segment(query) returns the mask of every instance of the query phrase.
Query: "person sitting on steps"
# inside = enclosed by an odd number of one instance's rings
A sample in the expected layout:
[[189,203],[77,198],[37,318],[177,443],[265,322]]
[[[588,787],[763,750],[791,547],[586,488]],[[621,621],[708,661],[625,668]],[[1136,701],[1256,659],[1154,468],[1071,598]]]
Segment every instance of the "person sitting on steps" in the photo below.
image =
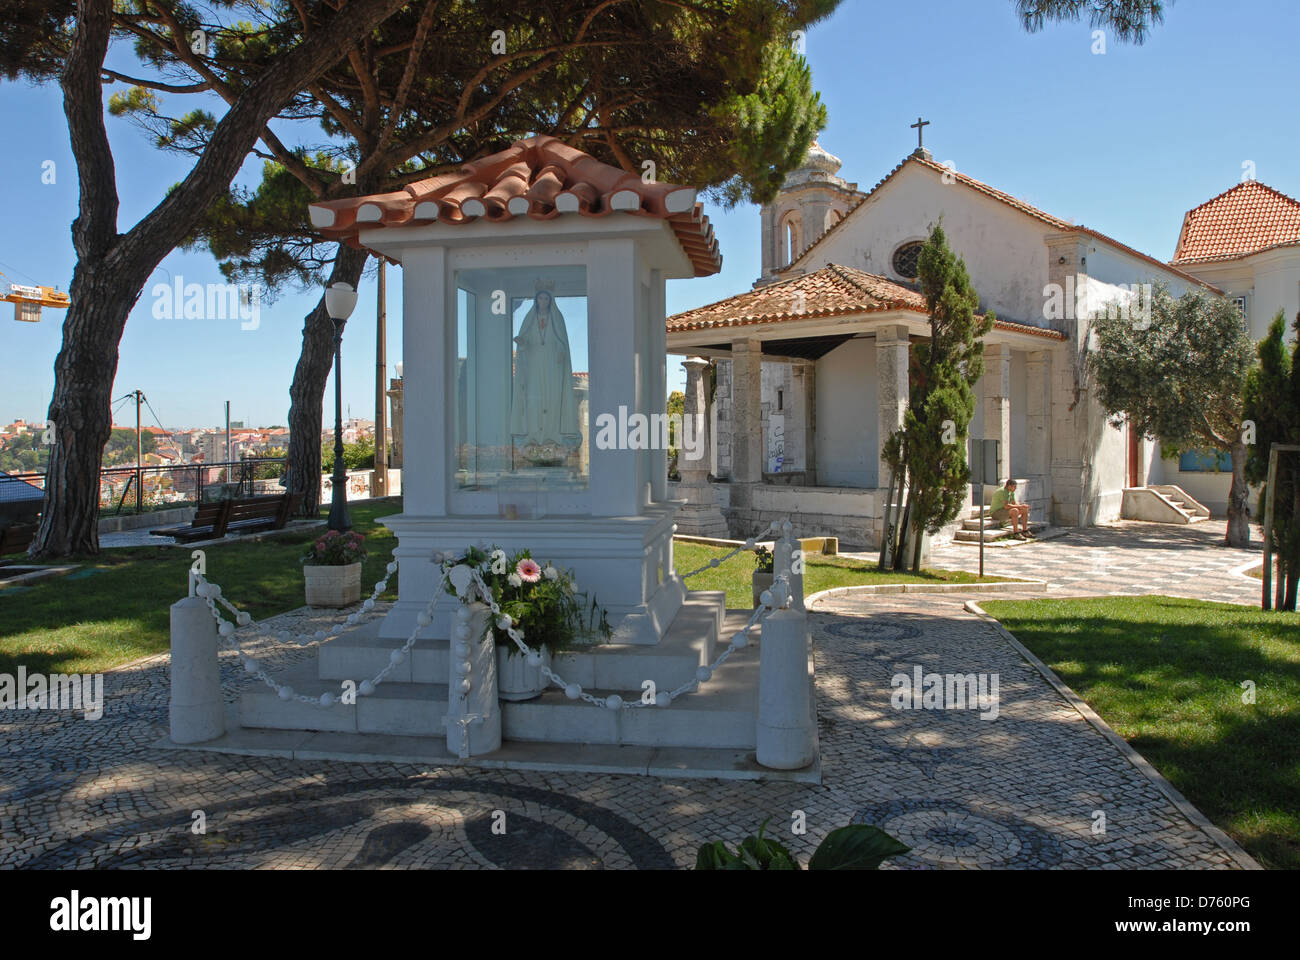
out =
[[1000,524],[1010,521],[1012,528],[1012,537],[1023,540],[1033,536],[1028,527],[1030,505],[1017,503],[1015,497],[1017,482],[1013,479],[1008,479],[1005,484],[996,491],[990,503],[991,519]]

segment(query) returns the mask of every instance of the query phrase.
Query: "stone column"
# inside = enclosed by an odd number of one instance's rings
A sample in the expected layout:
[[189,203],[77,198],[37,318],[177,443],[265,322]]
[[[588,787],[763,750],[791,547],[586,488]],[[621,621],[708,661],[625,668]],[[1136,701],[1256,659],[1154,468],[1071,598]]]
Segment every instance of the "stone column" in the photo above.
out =
[[1079,291],[1087,289],[1087,245],[1075,234],[1060,234],[1046,238],[1048,285],[1044,288],[1045,316],[1051,327],[1066,333],[1066,342],[1056,355],[1049,371],[1049,395],[1051,399],[1050,464],[1053,522],[1065,526],[1083,525],[1089,522],[1088,489],[1091,485],[1091,466],[1095,453],[1089,414],[1091,404],[1086,387],[1085,347],[1089,332],[1088,320],[1078,317]]
[[[710,463],[709,450],[708,384],[703,374],[709,367],[708,360],[693,356],[683,362],[686,378],[682,434],[678,441],[678,471],[680,478],[676,497],[686,501],[676,516],[677,532],[684,535],[727,538],[729,534],[726,522],[716,502],[708,477]],[[692,450],[699,455],[694,460],[690,455]]]
[[752,339],[734,341],[732,345],[732,392],[731,479],[727,517],[731,528],[741,537],[759,531],[763,524],[754,506],[754,488],[762,482],[763,456],[761,413],[761,341]]
[[737,340],[732,343],[732,380],[733,418],[731,475],[733,482],[761,482],[763,451],[761,433],[761,342],[757,340]]
[[[1051,400],[1050,396],[1051,354],[1047,351],[1035,351],[1026,355],[1026,385],[1027,405],[1025,421],[1026,427],[1026,470],[1034,487],[1026,498],[1041,502],[1043,509],[1050,512],[1051,497],[1050,474],[1051,448]],[[1036,519],[1048,519],[1045,515],[1039,514]]]
[[1011,375],[1011,350],[1007,344],[991,344],[985,346],[984,356],[985,368],[982,384],[984,439],[995,439],[999,441],[998,472],[999,484],[1010,477],[1011,417],[1010,411]]
[[910,395],[909,367],[910,355],[910,343],[906,328],[901,326],[886,326],[876,329],[878,391],[877,413],[878,417],[878,447],[874,454],[876,459],[877,487],[884,489],[889,481],[889,469],[881,456],[881,450],[888,437],[902,427]]
[[816,363],[801,363],[794,366],[795,384],[801,384],[801,389],[796,389],[801,405],[805,482],[809,487],[817,484],[816,473]]

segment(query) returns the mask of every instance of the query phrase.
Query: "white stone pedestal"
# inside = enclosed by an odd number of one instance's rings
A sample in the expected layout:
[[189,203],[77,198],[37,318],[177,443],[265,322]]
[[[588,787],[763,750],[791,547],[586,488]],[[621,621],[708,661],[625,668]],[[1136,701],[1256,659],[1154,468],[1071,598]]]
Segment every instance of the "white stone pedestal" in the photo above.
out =
[[439,593],[432,622],[419,636],[446,641],[451,635],[451,617],[460,602],[440,590],[441,571],[433,561],[434,552],[459,554],[472,544],[503,548],[508,554],[526,547],[538,561],[574,571],[578,588],[605,609],[615,630],[615,643],[657,644],[677,614],[687,591],[672,567],[672,537],[676,505],[659,503],[646,508],[643,516],[609,518],[552,516],[524,521],[487,517],[424,517],[402,514],[380,520],[399,537],[399,600],[389,612],[379,632],[382,638],[405,639],[415,627],[417,614]]

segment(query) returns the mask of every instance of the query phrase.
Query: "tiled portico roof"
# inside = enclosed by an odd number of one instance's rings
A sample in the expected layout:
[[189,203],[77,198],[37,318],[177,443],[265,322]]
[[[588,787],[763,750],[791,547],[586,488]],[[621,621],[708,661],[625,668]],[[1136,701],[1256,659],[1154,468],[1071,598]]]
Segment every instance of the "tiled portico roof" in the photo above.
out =
[[[668,333],[706,330],[866,314],[908,311],[929,317],[923,294],[878,275],[836,264],[831,264],[815,272],[770,284],[724,300],[671,316],[667,321]],[[996,321],[995,329],[1063,340],[1065,335],[1057,331],[1006,321]]]
[[1300,202],[1293,199],[1255,180],[1247,180],[1189,211],[1185,216],[1173,263],[1187,263],[1239,258],[1272,247],[1300,243]]
[[1090,236],[1197,285],[1219,293],[1218,288],[1209,283],[1133,248],[1101,232],[1054,216],[1018,198],[935,161],[927,155],[914,153],[908,156],[857,201],[845,211],[844,215],[799,254],[784,270],[797,266],[803,261],[830,236],[845,228],[853,214],[911,162],[950,178],[954,182],[973,189],[1063,233],[1077,233]]
[[413,183],[399,191],[310,204],[311,223],[322,235],[358,246],[358,232],[364,229],[436,222],[458,224],[481,219],[497,222],[523,215],[535,220],[551,220],[567,213],[594,218],[623,213],[666,220],[699,277],[718,273],[722,260],[712,226],[696,199],[696,189],[667,183],[644,183],[641,177],[605,163],[550,136],[542,135],[514,142],[508,149],[466,164],[455,171]]

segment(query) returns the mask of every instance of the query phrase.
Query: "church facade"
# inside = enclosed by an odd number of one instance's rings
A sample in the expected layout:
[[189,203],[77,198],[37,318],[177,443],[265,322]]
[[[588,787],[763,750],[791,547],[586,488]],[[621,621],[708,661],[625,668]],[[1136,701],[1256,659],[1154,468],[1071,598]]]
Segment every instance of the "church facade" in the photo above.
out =
[[[748,292],[668,318],[668,351],[714,361],[709,387],[710,456],[713,490],[733,536],[749,535],[777,517],[791,515],[801,535],[837,533],[847,544],[877,545],[890,477],[880,458],[881,443],[901,425],[908,398],[910,345],[929,336],[924,300],[917,291],[917,255],[933,224],[941,221],[951,247],[964,259],[984,310],[996,311],[997,325],[985,339],[986,374],[976,388],[977,407],[969,436],[1000,440],[999,478],[1016,477],[1035,521],[1070,527],[1119,519],[1127,489],[1177,483],[1220,515],[1226,503],[1228,477],[1186,460],[1161,460],[1158,445],[1112,425],[1094,398],[1088,374],[1089,311],[1116,302],[1130,307],[1137,322],[1147,285],[1163,281],[1176,297],[1193,288],[1230,294],[1244,282],[1240,263],[1228,268],[1199,254],[1215,245],[1192,246],[1194,237],[1223,234],[1223,224],[1184,229],[1184,262],[1164,263],[1097,231],[1059,218],[935,160],[920,146],[868,192],[838,176],[840,161],[815,144],[774,201],[761,210],[762,275]],[[1300,293],[1300,284],[1276,276],[1270,257],[1285,259],[1300,249],[1284,246],[1259,256],[1266,281],[1253,280],[1252,308],[1272,314]]]

